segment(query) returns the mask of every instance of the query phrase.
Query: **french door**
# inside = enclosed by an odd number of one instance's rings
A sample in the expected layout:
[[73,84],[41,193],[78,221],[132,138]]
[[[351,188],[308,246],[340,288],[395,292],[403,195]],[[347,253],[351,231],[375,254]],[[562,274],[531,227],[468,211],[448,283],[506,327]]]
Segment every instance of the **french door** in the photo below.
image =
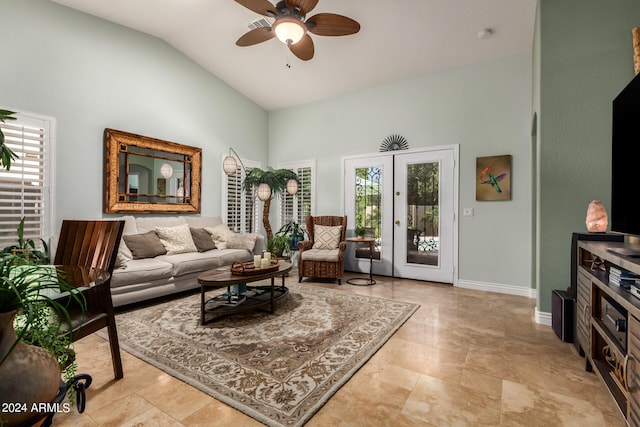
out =
[[[453,283],[455,279],[455,259],[457,236],[455,214],[457,207],[457,172],[456,168],[457,146],[433,149],[346,158],[344,162],[345,213],[348,217],[348,227],[351,235],[357,226],[364,228],[367,235],[376,239],[373,269],[374,274],[448,283]],[[345,258],[346,269],[354,271],[368,271],[369,266],[368,251],[351,244]]]

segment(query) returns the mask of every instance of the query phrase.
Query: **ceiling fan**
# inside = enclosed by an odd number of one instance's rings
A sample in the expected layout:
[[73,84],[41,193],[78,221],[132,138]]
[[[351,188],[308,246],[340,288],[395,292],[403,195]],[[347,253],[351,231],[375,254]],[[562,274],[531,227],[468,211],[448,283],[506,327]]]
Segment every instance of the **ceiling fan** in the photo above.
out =
[[354,34],[360,30],[360,24],[352,19],[338,14],[328,13],[319,13],[305,20],[307,14],[316,7],[319,0],[280,0],[275,6],[267,0],[234,0],[239,4],[259,14],[276,19],[271,27],[258,27],[246,33],[236,41],[236,45],[244,47],[254,45],[276,37],[288,46],[291,52],[300,59],[306,61],[312,59],[314,55],[314,44],[308,32],[318,35],[327,36],[340,36]]

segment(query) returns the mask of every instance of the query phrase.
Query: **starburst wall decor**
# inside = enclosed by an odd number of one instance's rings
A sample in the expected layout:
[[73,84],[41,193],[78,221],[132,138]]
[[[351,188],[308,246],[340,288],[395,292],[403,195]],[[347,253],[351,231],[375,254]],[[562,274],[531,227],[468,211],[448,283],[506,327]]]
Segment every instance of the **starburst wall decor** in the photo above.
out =
[[409,148],[407,140],[403,137],[397,134],[393,134],[384,139],[384,140],[380,146],[380,151],[383,152],[388,151],[405,150]]

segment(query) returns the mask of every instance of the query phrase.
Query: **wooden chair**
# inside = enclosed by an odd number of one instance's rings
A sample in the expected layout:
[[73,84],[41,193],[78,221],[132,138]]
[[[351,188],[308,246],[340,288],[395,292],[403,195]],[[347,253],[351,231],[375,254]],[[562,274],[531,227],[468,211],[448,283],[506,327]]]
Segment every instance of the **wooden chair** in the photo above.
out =
[[[305,277],[326,278],[330,278],[337,279],[338,284],[341,284],[341,280],[344,272],[344,252],[346,249],[345,234],[346,236],[347,216],[313,216],[309,215],[306,219],[307,232],[309,236],[309,240],[299,242],[298,264],[299,282]],[[339,241],[337,247],[333,249],[314,249],[315,225],[328,226],[341,226]]]
[[64,220],[61,230],[54,261],[54,265],[88,267],[106,271],[110,274],[105,284],[92,287],[83,292],[87,305],[84,315],[78,306],[71,305],[69,309],[72,319],[73,330],[71,334],[74,341],[107,327],[115,379],[123,378],[123,371],[111,294],[110,288],[111,276],[113,271],[124,226],[124,221],[100,220]]

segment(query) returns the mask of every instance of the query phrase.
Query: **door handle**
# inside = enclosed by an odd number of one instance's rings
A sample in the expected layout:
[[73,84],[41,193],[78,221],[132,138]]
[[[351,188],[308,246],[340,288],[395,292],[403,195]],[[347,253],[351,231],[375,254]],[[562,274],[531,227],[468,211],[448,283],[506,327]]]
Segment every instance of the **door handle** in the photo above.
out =
[[395,223],[396,225],[400,225],[400,220],[396,220]]

